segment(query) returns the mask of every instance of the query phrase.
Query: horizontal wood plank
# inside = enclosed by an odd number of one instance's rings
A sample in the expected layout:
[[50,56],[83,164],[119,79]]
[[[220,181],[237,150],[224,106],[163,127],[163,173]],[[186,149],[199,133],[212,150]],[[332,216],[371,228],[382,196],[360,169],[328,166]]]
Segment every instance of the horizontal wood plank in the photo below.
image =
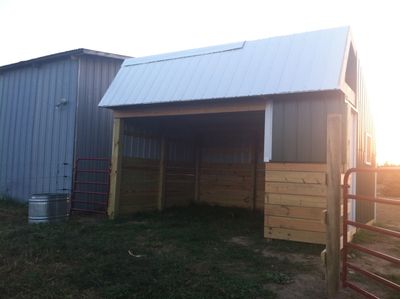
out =
[[[267,162],[269,163],[265,163],[265,168],[268,174],[268,171],[300,171],[321,172],[326,172],[327,170],[327,165],[322,163],[287,163],[271,162]],[[342,164],[341,167],[341,172],[343,173],[347,170],[344,164]]]
[[280,239],[285,240],[289,240],[303,242],[317,244],[325,244],[326,237],[324,232],[318,232],[306,231],[296,230],[281,228],[276,228],[265,226],[264,231],[264,237],[267,238]]
[[321,221],[323,208],[307,207],[301,207],[291,206],[279,205],[265,204],[265,215],[270,216],[281,216],[291,218],[291,217],[305,219]]
[[279,228],[283,228],[287,229],[317,232],[326,232],[326,226],[317,220],[313,220],[293,218],[274,216],[265,216],[265,225],[269,227]]
[[125,167],[127,168],[137,166],[138,166],[157,167],[159,164],[159,160],[148,159],[134,158],[127,157],[123,157],[122,160],[122,165],[123,169]]
[[285,182],[292,183],[313,184],[319,184],[326,185],[326,176],[325,172],[315,172],[295,171],[269,171],[265,177],[265,181],[270,182]]
[[326,201],[326,197],[322,197],[302,195],[280,194],[276,194],[270,193],[265,195],[265,203],[268,204],[286,205],[290,206],[305,207],[326,208],[327,204]]
[[230,101],[207,101],[206,105],[202,100],[199,104],[196,101],[176,104],[176,103],[163,104],[145,105],[126,107],[123,109],[117,109],[113,110],[114,118],[148,117],[151,116],[164,116],[187,115],[203,114],[218,113],[235,112],[258,111],[265,111],[266,100],[262,98],[257,98],[255,99],[250,99]]
[[121,180],[123,180],[130,183],[135,182],[140,182],[150,180],[156,180],[160,179],[158,173],[146,171],[131,171],[124,169],[123,168],[121,176]]
[[157,193],[158,192],[153,192],[155,193],[149,193],[135,194],[131,194],[125,193],[127,194],[121,194],[121,204],[133,205],[134,204],[138,202],[148,202],[155,201],[155,197]]
[[327,192],[327,188],[325,185],[311,184],[305,184],[287,183],[265,182],[265,192],[269,193],[288,194],[301,195],[322,196],[326,196]]
[[212,198],[201,198],[200,196],[199,201],[199,202],[203,202],[208,204],[209,205],[214,205],[224,207],[235,207],[248,208],[251,206],[250,205],[249,201],[235,200],[229,199],[225,199],[227,200],[217,198],[213,200]]
[[327,168],[326,164],[310,163],[278,163],[273,162],[269,163],[266,163],[265,166],[267,172],[267,176],[269,171],[297,171],[318,172],[326,172]]

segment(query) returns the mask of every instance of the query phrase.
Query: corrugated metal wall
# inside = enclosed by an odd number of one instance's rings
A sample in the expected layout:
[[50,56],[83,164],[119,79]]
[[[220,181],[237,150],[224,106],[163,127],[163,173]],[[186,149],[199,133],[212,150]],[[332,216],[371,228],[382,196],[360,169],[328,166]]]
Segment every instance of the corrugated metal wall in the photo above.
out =
[[[29,66],[0,72],[0,193],[21,200],[27,200],[30,193],[47,192],[58,192],[70,189],[70,184],[72,173],[76,101],[77,91],[78,62],[67,58],[34,66]],[[62,98],[68,102],[61,106],[57,107]]]
[[[7,69],[0,72],[0,194],[26,201],[31,193],[56,192],[71,192],[73,167],[75,157],[111,157],[112,121],[111,111],[97,108],[98,103],[120,67],[122,60],[90,55],[81,55],[73,57],[68,56],[50,61],[41,61],[37,64]],[[57,105],[66,100],[66,105]]]
[[136,158],[156,160],[160,160],[160,136],[158,130],[158,128],[153,125],[149,124],[149,127],[146,128],[145,126],[138,124],[133,121],[128,120],[124,122],[123,147],[123,156],[130,158]]
[[76,124],[75,157],[111,157],[112,133],[112,114],[111,110],[99,108],[98,104],[120,67],[122,60],[118,60],[109,58],[85,55],[79,57],[79,74],[78,97],[77,120]]
[[222,134],[217,132],[211,133],[203,137],[201,152],[202,161],[209,163],[234,163],[242,164],[251,163],[252,155],[252,148],[254,140],[254,134],[246,134],[241,131],[240,133],[236,132],[231,132]]
[[[161,138],[160,140],[162,124],[160,124],[160,119],[149,118],[151,119],[135,120],[129,120],[125,121],[123,140],[123,156],[130,158],[139,158],[144,159],[159,160],[160,158]],[[193,137],[184,130],[178,131],[162,132],[166,135],[167,141],[167,160],[174,162],[194,162],[194,152]]]
[[[255,135],[254,129],[257,129],[257,137],[262,144],[263,113],[231,113],[222,115],[208,115],[184,117],[129,119],[125,121],[123,140],[123,157],[158,160],[160,157],[160,137],[163,133],[166,136],[168,144],[168,161],[183,162],[190,162],[194,161],[194,141],[198,142],[201,149],[201,154],[203,162],[216,163],[251,163],[252,148]],[[258,158],[262,159],[261,153]]]
[[318,94],[311,94],[295,95],[277,98],[273,104],[273,126],[272,149],[272,162],[320,163],[326,163],[326,133],[327,115],[331,113],[343,114],[344,110],[344,99],[338,94],[316,93]]
[[[357,80],[357,88],[356,97],[358,116],[358,142],[357,163],[357,167],[372,167],[376,165],[376,158],[375,135],[374,126],[370,103],[367,95],[366,88],[359,62],[358,61]],[[375,196],[376,187],[375,182],[375,174],[357,174],[357,195]],[[367,202],[359,201],[356,207],[356,220],[365,223],[375,218],[375,204]],[[372,135],[373,145],[372,161],[371,165],[365,164],[366,143],[366,133]]]

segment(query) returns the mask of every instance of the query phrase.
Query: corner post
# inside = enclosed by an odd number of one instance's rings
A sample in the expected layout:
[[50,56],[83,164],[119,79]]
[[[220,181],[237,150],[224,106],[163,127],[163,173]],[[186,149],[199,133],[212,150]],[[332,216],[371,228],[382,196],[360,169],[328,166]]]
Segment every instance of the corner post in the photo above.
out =
[[158,210],[160,211],[164,210],[165,204],[165,185],[166,165],[166,150],[167,148],[166,139],[164,135],[161,137],[160,144],[160,155],[159,176],[159,183],[158,198],[157,202]]
[[113,130],[112,153],[111,163],[110,186],[109,199],[108,204],[108,208],[107,212],[110,219],[113,219],[119,215],[119,205],[120,187],[120,183],[122,168],[121,169],[122,151],[123,146],[122,143],[124,120],[120,118],[114,118],[113,125]]
[[342,119],[340,114],[333,114],[328,116],[327,121],[327,218],[326,241],[326,254],[327,286],[328,298],[335,298],[336,295],[339,289],[340,275],[340,218],[341,204],[340,197],[341,193],[340,190],[342,154]]
[[251,153],[251,198],[251,207],[252,211],[255,211],[256,209],[257,186],[257,172],[258,152],[258,144],[257,133],[255,133],[254,136],[252,144]]
[[201,156],[201,145],[198,139],[194,144],[195,148],[195,153],[194,151],[195,159],[195,177],[194,196],[194,201],[195,203],[199,201],[200,183],[200,176]]

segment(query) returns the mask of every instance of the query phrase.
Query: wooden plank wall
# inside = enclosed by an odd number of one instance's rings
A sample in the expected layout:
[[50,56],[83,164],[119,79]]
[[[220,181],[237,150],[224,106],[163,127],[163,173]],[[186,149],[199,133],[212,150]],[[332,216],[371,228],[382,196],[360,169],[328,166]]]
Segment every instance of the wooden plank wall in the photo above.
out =
[[[252,183],[252,165],[249,163],[201,163],[199,182],[199,202],[220,206],[233,207],[252,208],[252,198],[253,194]],[[159,186],[159,161],[157,160],[124,157],[122,163],[122,168],[120,202],[120,210],[121,214],[126,214],[157,209],[157,198]],[[168,161],[166,169],[165,196],[165,207],[180,206],[187,205],[194,201],[195,183],[195,169],[193,164],[186,162]],[[264,178],[265,168],[264,163],[258,163],[257,168],[256,191],[256,210],[262,210],[264,206]]]
[[201,162],[199,184],[199,201],[214,205],[223,206],[250,207],[251,185],[251,171],[250,164],[230,163],[204,163]]
[[121,165],[122,165],[122,171],[120,187],[120,209],[119,207],[120,214],[128,214],[142,211],[157,210],[157,200],[159,184],[159,161],[150,159],[133,158],[123,157]]
[[[265,165],[263,161],[263,136],[261,131],[249,127],[247,131],[239,127],[233,127],[226,131],[214,131],[212,135],[204,135],[201,141],[200,151],[199,188],[199,201],[207,204],[228,207],[238,207],[250,209],[254,209],[262,211],[264,204],[264,185]],[[254,182],[256,190],[254,192]]]
[[[251,163],[209,163],[203,162],[200,167],[199,190],[199,201],[208,204],[229,207],[233,207],[252,208],[252,198],[253,194],[252,179],[252,167]],[[265,171],[264,167],[264,163],[258,163],[257,166],[256,193],[256,210],[262,210],[264,205],[264,175]]]
[[[124,157],[122,161],[121,192],[120,190],[120,214],[127,214],[144,211],[157,210],[157,199],[159,187],[159,175],[160,169],[158,160],[135,158],[130,158]],[[175,162],[169,161],[166,168],[165,199],[165,207],[188,205],[194,199],[194,165],[182,162]]]
[[[263,160],[263,122],[264,113],[247,113],[194,117],[196,116],[150,119],[134,119],[128,120],[124,130],[120,212],[125,214],[157,209],[159,200],[161,208],[185,205],[195,201],[214,205],[253,208],[263,211],[264,202],[265,166]],[[165,163],[164,173],[160,173],[160,158],[163,152]],[[166,146],[162,147],[162,137],[164,137]],[[254,193],[254,183],[257,189]]]
[[290,240],[312,243],[325,244],[325,226],[322,221],[322,212],[327,207],[326,198],[327,193],[326,178],[326,164],[321,164],[266,163],[265,190],[265,217],[264,236],[268,238]]
[[182,206],[190,204],[194,200],[195,180],[195,169],[193,163],[173,161],[167,161],[166,175],[165,198],[165,207]]

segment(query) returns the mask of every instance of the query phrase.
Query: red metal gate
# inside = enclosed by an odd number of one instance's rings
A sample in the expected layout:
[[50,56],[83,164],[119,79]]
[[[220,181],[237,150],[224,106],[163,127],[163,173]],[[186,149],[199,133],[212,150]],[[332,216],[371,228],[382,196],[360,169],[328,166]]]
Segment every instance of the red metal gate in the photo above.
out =
[[398,266],[400,265],[400,258],[395,257],[384,253],[373,250],[357,244],[350,243],[348,240],[348,225],[353,226],[357,228],[371,231],[388,236],[400,238],[400,232],[352,221],[348,219],[348,200],[353,199],[359,201],[365,201],[384,204],[395,205],[400,205],[400,200],[376,197],[364,196],[352,194],[349,194],[349,179],[351,174],[356,173],[372,173],[395,172],[400,172],[400,168],[396,167],[383,167],[381,168],[353,168],[348,170],[344,176],[343,197],[343,245],[342,268],[342,283],[344,288],[348,287],[362,294],[368,298],[379,298],[377,296],[349,281],[348,274],[349,269],[355,272],[374,280],[387,287],[400,291],[400,285],[381,276],[364,269],[359,266],[352,263],[348,262],[348,253],[349,249],[356,250],[390,262]]
[[108,201],[110,185],[110,180],[111,162],[109,158],[78,158],[75,163],[75,167],[72,196],[71,199],[71,212],[76,211],[101,214],[106,214],[107,212]]

